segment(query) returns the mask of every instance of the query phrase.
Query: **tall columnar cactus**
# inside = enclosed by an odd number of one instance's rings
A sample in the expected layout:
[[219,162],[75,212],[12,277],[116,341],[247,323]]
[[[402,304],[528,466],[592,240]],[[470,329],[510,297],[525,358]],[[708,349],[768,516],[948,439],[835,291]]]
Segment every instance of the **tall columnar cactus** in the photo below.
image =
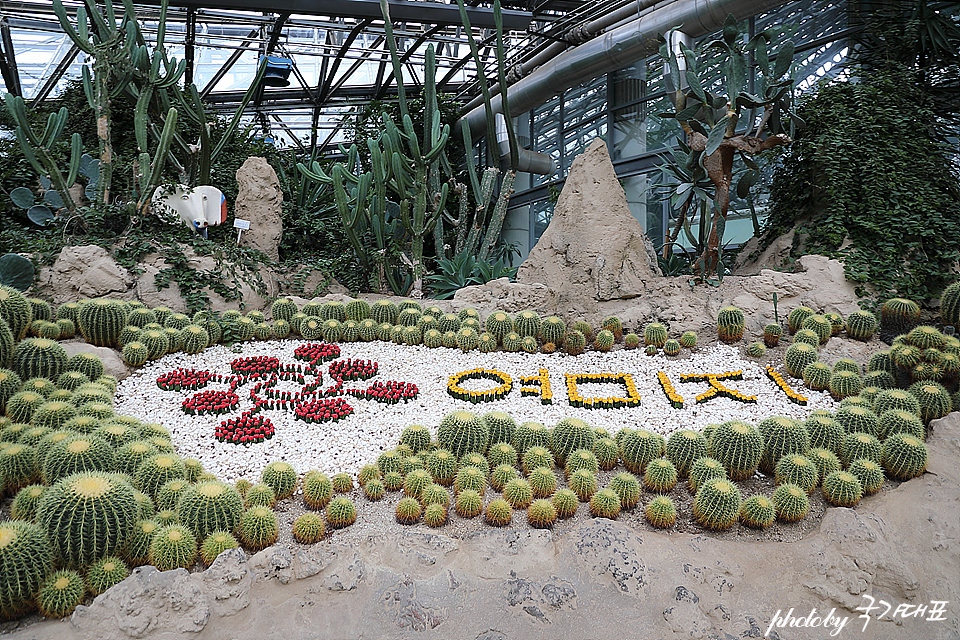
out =
[[63,565],[72,567],[88,565],[106,556],[116,554],[127,540],[136,519],[135,497],[133,487],[120,477],[105,473],[91,472],[67,476],[52,486],[42,497],[37,508],[37,520],[46,533],[55,556]]

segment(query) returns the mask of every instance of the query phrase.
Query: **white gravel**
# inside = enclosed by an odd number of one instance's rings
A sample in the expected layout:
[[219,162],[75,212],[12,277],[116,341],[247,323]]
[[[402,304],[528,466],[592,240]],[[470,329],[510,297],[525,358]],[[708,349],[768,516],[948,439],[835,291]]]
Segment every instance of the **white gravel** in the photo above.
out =
[[[355,413],[338,423],[309,424],[294,419],[292,410],[263,411],[276,427],[276,436],[264,442],[245,446],[215,441],[213,427],[253,406],[248,399],[250,384],[240,387],[241,407],[227,415],[187,416],[181,411],[181,403],[196,391],[168,392],[156,387],[156,377],[179,367],[203,369],[230,376],[230,362],[235,358],[263,355],[279,357],[281,364],[303,364],[292,357],[302,340],[245,343],[241,354],[219,345],[196,355],[172,354],[146,365],[120,383],[116,396],[116,412],[167,426],[180,456],[198,458],[207,470],[230,482],[242,477],[255,481],[267,463],[283,458],[301,472],[315,468],[328,473],[355,473],[382,451],[394,447],[404,426],[423,423],[434,432],[442,417],[451,410],[466,409],[481,413],[495,410],[510,413],[518,423],[536,421],[551,427],[565,416],[578,417],[613,434],[625,427],[644,428],[666,435],[680,428],[697,428],[735,418],[755,422],[772,414],[803,418],[819,407],[835,411],[836,404],[828,394],[808,390],[798,381],[787,379],[809,401],[805,407],[793,403],[766,377],[763,366],[742,356],[739,348],[719,344],[684,352],[680,357],[647,356],[640,350],[616,349],[608,353],[590,352],[578,356],[472,351],[466,354],[454,349],[404,346],[381,342],[340,344],[341,358],[370,359],[379,363],[379,375],[370,380],[345,383],[347,387],[364,388],[376,381],[396,380],[415,383],[421,392],[416,400],[391,406],[346,396]],[[575,408],[568,404],[564,373],[621,373],[631,373],[642,400],[639,407],[606,410]],[[445,390],[450,375],[478,367],[494,369],[510,374],[514,383],[513,391],[501,401],[473,405],[453,398]],[[680,383],[681,373],[720,373],[742,368],[743,381],[726,381],[728,387],[758,398],[755,405],[719,397],[703,404],[695,404],[694,397],[708,388],[707,383]],[[549,368],[554,405],[543,406],[537,396],[521,397],[521,376],[537,375],[539,368]],[[682,410],[670,407],[655,376],[660,369],[666,373],[686,402]],[[581,385],[581,396],[625,396],[622,385]],[[477,380],[463,385],[471,390],[491,389],[498,383]],[[279,383],[278,389],[295,391],[299,388],[292,383]],[[204,389],[226,389],[229,385],[211,383]],[[324,364],[324,389],[331,382]]]

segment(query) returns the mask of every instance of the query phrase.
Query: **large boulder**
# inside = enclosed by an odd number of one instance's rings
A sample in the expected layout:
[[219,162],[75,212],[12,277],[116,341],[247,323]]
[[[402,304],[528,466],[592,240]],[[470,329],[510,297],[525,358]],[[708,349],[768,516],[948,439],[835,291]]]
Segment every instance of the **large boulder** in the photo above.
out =
[[561,298],[583,298],[600,301],[639,297],[645,293],[645,284],[661,275],[653,247],[636,218],[632,215],[603,140],[596,139],[574,160],[548,227],[519,269],[516,280],[522,284],[540,283],[558,292]]
[[262,157],[248,157],[236,174],[238,193],[235,204],[235,217],[250,221],[250,229],[242,232],[240,242],[241,246],[251,247],[260,251],[273,261],[279,261],[279,246],[282,234],[282,210],[283,194],[274,168]]
[[134,277],[125,269],[119,265],[105,248],[96,245],[64,246],[54,264],[41,270],[34,286],[50,293],[54,303],[74,302],[84,298],[111,297],[127,299],[131,297],[127,292],[134,283]]

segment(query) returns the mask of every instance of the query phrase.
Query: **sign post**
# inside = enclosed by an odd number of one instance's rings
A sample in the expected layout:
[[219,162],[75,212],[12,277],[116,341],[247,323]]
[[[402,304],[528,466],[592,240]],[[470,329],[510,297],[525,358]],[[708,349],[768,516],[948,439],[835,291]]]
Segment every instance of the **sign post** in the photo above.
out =
[[243,230],[250,230],[250,221],[236,218],[233,226],[238,230],[237,243],[239,244]]

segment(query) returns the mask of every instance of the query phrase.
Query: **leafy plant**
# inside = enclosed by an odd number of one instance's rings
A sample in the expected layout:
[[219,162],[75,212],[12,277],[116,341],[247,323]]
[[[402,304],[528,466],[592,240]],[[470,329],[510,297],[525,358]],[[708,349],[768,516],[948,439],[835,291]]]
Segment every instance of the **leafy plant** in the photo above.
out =
[[[668,186],[673,190],[672,203],[681,207],[677,224],[666,244],[666,258],[682,227],[701,252],[695,271],[704,279],[723,270],[721,250],[723,232],[729,209],[735,161],[738,156],[748,168],[736,183],[736,193],[750,203],[749,192],[759,179],[759,166],[750,157],[772,148],[790,143],[790,139],[781,129],[780,112],[788,113],[789,93],[793,85],[791,70],[794,47],[792,40],[787,40],[771,59],[768,47],[781,29],[773,28],[762,31],[744,45],[739,25],[731,13],[725,21],[721,39],[711,41],[704,46],[700,56],[680,41],[679,54],[672,45],[676,38],[677,29],[671,29],[661,41],[660,54],[669,68],[669,80],[675,89],[670,97],[676,110],[659,116],[678,120],[687,139],[671,157],[665,158],[664,173],[676,181]],[[726,95],[709,92],[705,87],[706,56],[709,50],[711,63],[719,65]],[[759,74],[759,94],[747,92],[748,53],[752,53],[754,67]],[[756,108],[762,110],[758,123],[753,131],[753,117],[747,118],[748,130],[744,133],[738,133],[738,124],[744,108],[752,117]],[[690,231],[688,219],[691,209],[700,211],[700,238],[695,240]],[[706,233],[708,213],[712,220]]]
[[507,277],[513,280],[517,272],[517,268],[507,266],[501,258],[492,263],[481,261],[468,252],[464,251],[452,258],[444,258],[437,261],[438,273],[431,275],[426,278],[433,290],[435,299],[448,299],[453,297],[457,290],[467,286],[483,284],[491,280]]
[[10,286],[20,291],[26,291],[32,285],[35,274],[34,266],[30,260],[17,254],[9,253],[0,257],[0,285],[6,286]]

